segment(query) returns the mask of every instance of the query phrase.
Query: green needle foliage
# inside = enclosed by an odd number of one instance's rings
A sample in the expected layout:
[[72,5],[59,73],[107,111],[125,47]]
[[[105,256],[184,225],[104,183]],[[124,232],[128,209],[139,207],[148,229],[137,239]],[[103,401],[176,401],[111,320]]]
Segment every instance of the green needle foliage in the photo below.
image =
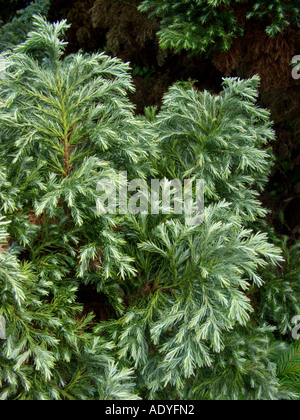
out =
[[298,396],[299,400],[300,388],[300,341],[298,340],[293,344],[291,344],[285,348],[277,349],[274,352],[273,358],[277,365],[277,374],[279,378],[282,389],[286,389],[289,390]]
[[160,45],[163,49],[171,48],[178,52],[181,50],[187,50],[196,53],[209,52],[216,49],[227,50],[231,47],[233,39],[244,34],[244,29],[236,17],[236,9],[238,9],[240,3],[249,3],[249,10],[246,14],[247,19],[263,19],[266,23],[266,31],[269,36],[274,36],[285,29],[288,25],[293,24],[300,26],[300,10],[298,0],[263,0],[251,2],[239,0],[144,0],[140,7],[140,11],[147,12],[152,16],[157,16],[161,17],[161,28],[158,33]]

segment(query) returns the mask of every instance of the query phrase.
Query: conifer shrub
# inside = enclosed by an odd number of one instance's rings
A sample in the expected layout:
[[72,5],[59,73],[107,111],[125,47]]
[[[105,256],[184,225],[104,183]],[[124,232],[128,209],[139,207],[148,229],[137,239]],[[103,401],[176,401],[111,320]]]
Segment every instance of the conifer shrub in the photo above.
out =
[[[257,313],[253,295],[265,282],[265,270],[273,269],[284,261],[280,251],[259,228],[265,212],[258,199],[258,192],[267,182],[273,160],[267,143],[274,138],[269,113],[256,105],[258,80],[225,79],[220,95],[197,91],[190,83],[176,84],[165,95],[162,110],[147,109],[145,117],[137,117],[126,93],[133,90],[128,64],[104,54],[75,54],[64,56],[65,42],[60,39],[69,26],[64,21],[49,25],[41,16],[35,16],[33,29],[24,42],[2,55],[5,60],[5,76],[0,79],[0,304],[0,399],[7,399],[185,399],[286,399],[298,397],[297,388],[285,383],[289,371],[278,366],[287,366],[295,352],[286,353],[281,365],[281,352],[288,350],[285,344],[274,339],[275,327],[268,324],[268,320],[281,321],[272,302],[278,298],[274,287],[267,299],[266,317]],[[205,208],[201,215],[201,223],[188,224],[188,211],[176,212],[174,198],[167,207],[163,202],[158,215],[148,212],[106,212],[103,203],[103,191],[98,188],[101,179],[117,188],[121,185],[120,171],[127,174],[128,181],[139,179],[150,187],[151,179],[160,179],[163,190],[171,187],[171,180],[204,180]],[[96,316],[79,301],[84,286],[92,289],[105,307],[106,317]]]

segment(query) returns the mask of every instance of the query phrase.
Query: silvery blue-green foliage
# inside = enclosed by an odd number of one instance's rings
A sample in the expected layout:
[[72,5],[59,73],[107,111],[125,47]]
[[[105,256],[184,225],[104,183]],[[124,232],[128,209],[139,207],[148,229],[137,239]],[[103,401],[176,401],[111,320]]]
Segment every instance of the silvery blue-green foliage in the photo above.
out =
[[[133,89],[131,82],[128,65],[102,54],[87,55],[83,54],[71,55],[61,60],[65,44],[57,37],[68,28],[64,21],[53,25],[48,24],[40,17],[35,17],[36,31],[30,33],[26,41],[14,49],[13,53],[6,53],[6,76],[0,83],[1,92],[0,113],[1,136],[0,155],[13,188],[19,189],[14,205],[14,222],[11,228],[21,244],[30,247],[31,257],[43,272],[60,279],[73,269],[87,281],[89,274],[87,268],[92,260],[99,259],[99,276],[106,280],[120,273],[121,277],[134,274],[130,259],[121,251],[123,240],[113,229],[118,223],[118,216],[102,215],[98,205],[102,192],[97,190],[99,179],[110,179],[116,186],[119,181],[118,170],[128,171],[128,176],[142,178],[149,167],[146,159],[151,138],[144,122],[134,117],[134,111],[126,96],[126,92]],[[62,259],[58,270],[57,263],[61,254]],[[36,246],[38,237],[42,247]],[[56,248],[56,256],[51,252]]]
[[0,152],[1,165],[0,178],[1,188],[0,199],[1,213],[6,215],[10,239],[0,250],[0,314],[7,324],[6,339],[0,342],[0,385],[2,399],[126,399],[137,398],[131,370],[117,363],[113,351],[113,344],[93,332],[92,314],[83,317],[81,305],[76,302],[80,283],[95,282],[95,287],[109,294],[109,298],[116,311],[123,311],[119,288],[124,279],[135,274],[131,259],[123,250],[125,241],[114,228],[121,221],[118,215],[103,215],[97,203],[101,193],[96,186],[102,177],[118,182],[117,170],[128,170],[128,176],[145,177],[144,170],[148,171],[147,156],[150,136],[145,122],[134,117],[134,111],[125,94],[132,88],[128,65],[102,54],[87,55],[78,54],[62,58],[65,44],[60,37],[68,27],[65,22],[50,24],[36,15],[34,22],[35,31],[30,32],[26,41],[4,55],[6,62],[6,75],[0,81],[0,123],[1,129]]
[[278,399],[295,397],[282,388],[277,377],[276,365],[272,360],[272,329],[263,323],[257,325],[257,313],[252,301],[252,293],[264,284],[261,274],[268,266],[274,267],[282,261],[280,250],[269,242],[267,234],[249,229],[266,213],[257,199],[256,189],[264,188],[273,158],[267,148],[268,141],[274,138],[268,112],[256,106],[258,77],[249,80],[225,79],[223,90],[219,96],[204,92],[199,92],[188,84],[177,84],[165,95],[162,108],[156,117],[154,110],[147,110],[147,118],[152,122],[161,154],[158,164],[159,176],[171,179],[203,179],[206,206],[201,225],[188,226],[184,215],[171,214],[130,216],[123,227],[127,240],[128,252],[134,259],[138,275],[138,282],[127,283],[124,288],[128,309],[123,317],[99,326],[99,330],[115,340],[119,350],[119,357],[135,368],[139,386],[148,398],[245,399]]
[[206,204],[224,199],[232,204],[232,210],[243,217],[243,221],[254,221],[267,214],[258,199],[259,191],[263,189],[267,182],[273,160],[268,143],[276,137],[271,124],[269,111],[259,108],[256,104],[258,93],[259,77],[255,75],[252,79],[242,80],[235,78],[224,79],[223,89],[219,95],[213,94],[207,91],[200,92],[189,84],[179,83],[170,88],[164,99],[162,108],[155,123],[155,128],[163,151],[160,166],[161,173],[173,178],[204,179],[204,192]]
[[[231,47],[233,39],[244,34],[244,30],[241,24],[236,17],[236,11],[243,0],[144,0],[140,7],[140,11],[147,12],[152,16],[158,16],[162,18],[160,24],[160,29],[158,33],[161,48],[171,48],[178,52],[183,49],[196,53],[208,52],[216,49],[227,50]],[[291,24],[295,24],[300,27],[300,10],[298,0],[261,0],[249,2],[248,12],[245,13],[247,19],[266,20],[266,31],[269,36],[274,36]]]
[[48,0],[35,0],[30,3],[26,8],[18,11],[16,16],[9,22],[5,24],[0,27],[0,52],[13,47],[25,40],[28,33],[32,28],[32,19],[33,15],[38,14],[46,16],[48,12],[50,1]]
[[[167,398],[170,387],[171,394],[184,398],[196,388],[201,386],[201,369],[209,368],[218,376],[221,366],[214,361],[221,360],[223,352],[227,351],[227,343],[237,326],[245,326],[245,335],[251,322],[252,305],[246,293],[253,284],[260,285],[262,281],[257,274],[259,267],[264,267],[269,260],[273,265],[280,260],[279,250],[269,243],[265,234],[256,234],[243,228],[241,218],[233,213],[228,203],[221,202],[206,208],[202,224],[190,228],[179,216],[176,220],[174,215],[161,217],[160,223],[154,216],[141,216],[138,220],[133,217],[128,229],[128,240],[137,265],[139,281],[136,285],[136,291],[129,296],[127,313],[121,318],[99,327],[101,331],[105,330],[117,342],[120,357],[133,363],[141,385],[148,389],[150,398]],[[231,396],[237,398],[244,396],[255,399],[266,398],[277,398],[280,394],[274,370],[265,371],[265,365],[261,364],[250,382],[248,371],[241,370],[239,380],[243,385],[239,394],[236,390]],[[251,330],[247,340],[252,341]],[[265,386],[265,393],[260,389]]]
[[70,282],[57,287],[50,281],[43,280],[41,276],[37,276],[34,266],[26,262],[22,263],[18,260],[19,248],[9,240],[6,228],[9,223],[5,218],[0,217],[0,317],[5,320],[5,334],[0,337],[0,399],[31,399],[35,400],[50,399],[87,399],[91,398],[112,399],[126,399],[137,398],[133,391],[135,385],[132,379],[132,371],[117,366],[110,354],[114,345],[87,331],[91,316],[77,320],[76,318],[81,309],[75,302],[75,287]]

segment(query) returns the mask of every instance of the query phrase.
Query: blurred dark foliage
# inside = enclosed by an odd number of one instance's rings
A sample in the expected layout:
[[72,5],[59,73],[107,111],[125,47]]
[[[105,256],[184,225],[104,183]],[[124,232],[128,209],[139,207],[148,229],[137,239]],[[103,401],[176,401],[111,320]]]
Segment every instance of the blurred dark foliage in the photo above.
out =
[[22,9],[28,5],[31,1],[32,0],[0,0],[0,20],[4,23],[6,23],[12,19],[18,10]]

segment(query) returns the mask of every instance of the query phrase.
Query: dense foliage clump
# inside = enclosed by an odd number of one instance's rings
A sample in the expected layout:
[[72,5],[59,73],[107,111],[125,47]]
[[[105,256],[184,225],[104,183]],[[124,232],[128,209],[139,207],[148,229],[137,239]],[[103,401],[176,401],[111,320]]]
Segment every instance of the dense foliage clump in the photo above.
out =
[[[137,398],[170,399],[290,399],[299,397],[298,345],[289,346],[282,338],[292,326],[289,314],[297,312],[299,289],[298,245],[290,249],[283,244],[285,263],[281,249],[272,242],[262,223],[267,212],[259,200],[259,192],[266,186],[274,158],[268,146],[275,137],[269,113],[257,105],[259,80],[257,76],[250,79],[226,78],[219,95],[199,90],[190,82],[174,84],[164,96],[161,109],[147,109],[144,116],[137,116],[127,94],[134,89],[128,64],[102,53],[66,55],[62,37],[68,28],[67,22],[48,23],[42,16],[35,16],[32,29],[24,41],[0,55],[6,71],[0,79],[0,388],[0,399],[132,399]],[[150,194],[151,180],[159,179],[162,191],[172,190],[172,180],[179,180],[186,192],[187,184],[202,179],[205,205],[199,223],[190,223],[191,207],[181,206],[181,212],[175,210],[182,202],[182,197],[172,197],[169,204],[160,200],[157,215],[141,205],[143,197]],[[141,212],[122,212],[117,202],[110,213],[104,206],[103,194],[120,187],[125,173],[128,182],[138,179],[145,191],[137,191]],[[93,296],[93,306],[83,298],[87,289]],[[103,190],[98,186],[104,179],[108,188]]]

